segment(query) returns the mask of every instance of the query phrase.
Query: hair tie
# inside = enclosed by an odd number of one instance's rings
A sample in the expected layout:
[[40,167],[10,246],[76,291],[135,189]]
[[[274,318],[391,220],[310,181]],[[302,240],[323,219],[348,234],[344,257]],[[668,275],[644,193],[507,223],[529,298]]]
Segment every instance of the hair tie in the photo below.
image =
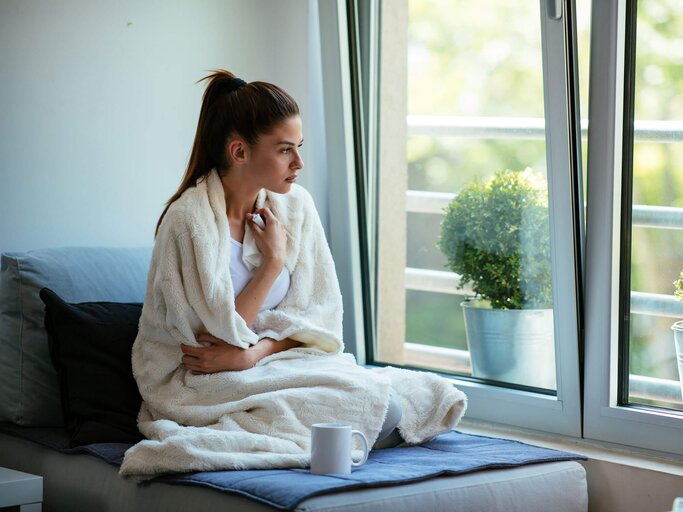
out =
[[235,78],[225,79],[215,82],[212,88],[211,97],[210,102],[220,101],[218,99],[226,96],[235,91],[247,83],[244,80],[234,77]]
[[239,78],[235,77],[230,80],[229,85],[229,92],[232,92],[236,90],[246,84],[247,83],[243,80]]

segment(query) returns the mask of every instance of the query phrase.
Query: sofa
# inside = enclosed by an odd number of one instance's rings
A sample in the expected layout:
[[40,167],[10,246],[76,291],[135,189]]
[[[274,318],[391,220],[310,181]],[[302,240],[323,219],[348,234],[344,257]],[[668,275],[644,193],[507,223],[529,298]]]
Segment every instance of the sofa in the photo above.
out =
[[[71,247],[2,253],[0,279],[0,466],[42,476],[44,484],[43,505],[45,511],[148,511],[217,510],[384,511],[546,511],[586,512],[587,508],[586,476],[583,467],[574,460],[546,457],[547,462],[505,467],[505,463],[482,465],[479,470],[456,475],[437,471],[432,476],[400,480],[354,481],[354,485],[320,488],[299,501],[277,502],[239,490],[217,490],[213,484],[198,486],[198,479],[138,481],[119,477],[116,457],[107,458],[106,453],[122,453],[122,449],[141,438],[134,424],[139,399],[130,368],[130,352],[145,291],[151,248]],[[306,478],[307,470],[285,474],[290,483]],[[391,459],[376,460],[390,467]]]

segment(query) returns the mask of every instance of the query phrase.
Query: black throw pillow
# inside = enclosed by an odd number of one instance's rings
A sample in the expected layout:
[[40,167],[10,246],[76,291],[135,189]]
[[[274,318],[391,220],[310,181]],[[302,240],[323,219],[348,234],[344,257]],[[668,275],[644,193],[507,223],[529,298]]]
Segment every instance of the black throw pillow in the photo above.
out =
[[137,443],[142,437],[137,428],[137,416],[141,402],[141,397],[132,374],[131,361],[132,346],[137,334],[142,304],[134,303],[90,302],[74,304],[66,303],[53,290],[42,288],[39,296],[46,306],[45,321],[51,358],[59,374],[63,412],[72,447],[95,443],[108,442]]

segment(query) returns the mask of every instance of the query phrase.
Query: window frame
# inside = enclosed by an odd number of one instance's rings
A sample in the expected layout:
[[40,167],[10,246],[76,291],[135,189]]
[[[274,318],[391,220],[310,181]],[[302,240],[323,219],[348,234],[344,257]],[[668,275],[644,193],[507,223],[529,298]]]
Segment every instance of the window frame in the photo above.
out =
[[634,38],[635,23],[627,23],[627,0],[592,2],[591,64],[588,145],[588,190],[591,197],[600,197],[599,201],[588,201],[586,237],[586,344],[585,389],[584,412],[584,437],[663,452],[669,455],[683,455],[683,415],[654,407],[620,405],[620,379],[620,346],[620,282],[622,242],[614,233],[622,234],[622,196],[630,190],[624,190],[624,167],[632,156],[623,154],[625,150],[632,151],[632,140],[624,141],[624,136],[633,137],[633,108],[624,108],[627,92],[627,37]]
[[[466,378],[444,375],[470,396],[467,417],[575,436],[581,436],[581,411],[579,377],[580,359],[580,329],[581,271],[583,230],[581,184],[581,155],[580,124],[577,81],[568,71],[576,68],[576,50],[573,1],[561,3],[561,15],[558,20],[547,14],[547,2],[539,0],[543,52],[544,98],[546,117],[546,138],[550,208],[551,240],[556,249],[553,255],[553,290],[555,311],[571,311],[571,314],[556,314],[555,326],[557,393],[552,395],[521,389],[517,386],[504,387]],[[366,332],[365,362],[371,365],[382,366],[388,363],[373,360],[377,329],[373,332]],[[380,156],[389,153],[382,148],[382,133],[377,136]],[[381,97],[371,97],[363,103],[372,106],[374,101],[381,105]],[[371,175],[372,166],[368,166],[367,183],[377,179],[377,174]],[[401,130],[391,126],[394,137]],[[395,95],[396,81],[390,81]],[[379,120],[385,119],[380,108]],[[394,4],[391,16],[396,16]],[[380,20],[385,9],[380,9]]]
[[349,32],[345,0],[336,0],[332,2],[318,2],[318,14],[321,54],[321,67],[324,111],[326,170],[328,181],[327,198],[329,215],[328,242],[334,260],[343,301],[343,339],[347,351],[354,353],[360,365],[365,363],[365,327],[364,278],[362,274],[360,217],[358,213],[359,200],[356,171],[356,163],[351,70],[350,63],[351,56],[348,41]]

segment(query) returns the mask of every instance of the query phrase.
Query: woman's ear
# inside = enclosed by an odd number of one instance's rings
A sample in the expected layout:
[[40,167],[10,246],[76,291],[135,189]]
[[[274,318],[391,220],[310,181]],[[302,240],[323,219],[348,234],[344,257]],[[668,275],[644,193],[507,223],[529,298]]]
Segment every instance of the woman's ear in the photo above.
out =
[[248,147],[246,143],[242,138],[238,137],[233,137],[228,141],[227,146],[227,151],[229,159],[232,163],[237,164],[244,163],[248,156]]

